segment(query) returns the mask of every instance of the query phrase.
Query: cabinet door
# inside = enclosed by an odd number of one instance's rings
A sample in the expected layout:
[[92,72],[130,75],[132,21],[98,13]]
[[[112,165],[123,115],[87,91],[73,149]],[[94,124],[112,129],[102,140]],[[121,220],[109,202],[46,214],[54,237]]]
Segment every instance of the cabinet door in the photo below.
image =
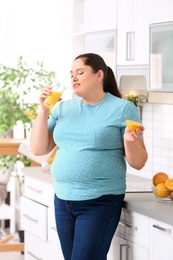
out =
[[130,242],[124,239],[117,236],[114,236],[113,240],[112,241],[110,250],[107,257],[107,260],[126,260],[124,259],[133,260],[148,260],[149,258],[148,253],[149,255],[149,250],[136,244]]
[[83,1],[85,2],[84,7],[84,17],[85,31],[88,32],[103,30],[116,29],[116,25],[117,17],[116,18],[117,11],[116,13],[117,0],[106,0],[108,1],[100,0],[86,0],[88,1]]
[[53,204],[54,193],[53,189],[52,184],[35,178],[28,175],[25,175],[24,191],[25,197],[40,203],[49,206],[47,205]]
[[123,239],[117,236],[114,236],[112,241],[111,245],[107,258],[109,260],[121,260],[128,259],[128,246],[125,239]]
[[151,2],[153,13],[152,17],[151,18],[151,23],[155,23],[166,22],[173,21],[173,1],[171,0],[164,0],[166,1],[158,0],[152,0]]
[[150,259],[153,260],[161,260],[165,259],[168,260],[172,260],[173,258],[173,249],[172,251],[173,243],[173,226],[169,225],[159,221],[152,219],[150,219]]
[[22,197],[21,200],[21,225],[23,229],[44,240],[48,239],[47,238],[47,207],[43,205],[29,199]]
[[149,250],[136,244],[129,242],[128,243],[128,258],[126,259],[131,260],[148,260],[149,258]]
[[150,0],[143,1],[135,0],[118,0],[118,10],[117,14],[118,22],[117,26],[118,30],[117,59],[117,65],[130,65],[149,64],[149,28],[151,13],[151,7]]
[[120,221],[116,231],[116,235],[124,238],[127,240],[146,248],[150,247],[149,246],[149,219],[148,217],[138,213],[130,211],[126,209],[123,209],[122,212]]
[[33,259],[42,260],[47,260],[52,258],[45,258],[46,254],[46,251],[48,244],[47,242],[40,239],[26,231],[25,234],[25,260],[35,260]]

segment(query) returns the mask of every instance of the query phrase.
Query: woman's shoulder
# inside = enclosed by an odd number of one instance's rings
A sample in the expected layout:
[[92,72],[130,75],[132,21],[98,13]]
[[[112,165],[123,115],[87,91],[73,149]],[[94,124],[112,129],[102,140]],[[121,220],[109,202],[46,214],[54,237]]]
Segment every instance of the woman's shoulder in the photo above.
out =
[[127,105],[131,105],[132,102],[129,101],[125,99],[118,97],[115,96],[109,93],[107,93],[107,98],[109,101],[114,103],[118,105],[122,105],[126,106]]

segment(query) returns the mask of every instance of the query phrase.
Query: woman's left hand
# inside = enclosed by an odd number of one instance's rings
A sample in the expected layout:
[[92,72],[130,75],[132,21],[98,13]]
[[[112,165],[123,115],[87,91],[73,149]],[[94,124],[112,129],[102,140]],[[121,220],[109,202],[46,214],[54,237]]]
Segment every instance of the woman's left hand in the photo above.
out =
[[127,141],[135,141],[140,139],[140,138],[143,134],[143,132],[145,128],[141,125],[141,126],[134,131],[130,131],[127,127],[125,128],[124,139]]

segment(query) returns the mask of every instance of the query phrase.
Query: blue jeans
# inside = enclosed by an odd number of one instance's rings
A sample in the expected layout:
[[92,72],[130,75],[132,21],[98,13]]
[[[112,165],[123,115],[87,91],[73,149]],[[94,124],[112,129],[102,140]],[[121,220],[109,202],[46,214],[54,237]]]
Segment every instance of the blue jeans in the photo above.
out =
[[59,199],[56,195],[54,200],[56,225],[58,234],[60,241],[62,250],[65,260],[105,260],[114,234],[118,224],[120,217],[124,195],[105,195],[98,198],[84,201],[67,201]]

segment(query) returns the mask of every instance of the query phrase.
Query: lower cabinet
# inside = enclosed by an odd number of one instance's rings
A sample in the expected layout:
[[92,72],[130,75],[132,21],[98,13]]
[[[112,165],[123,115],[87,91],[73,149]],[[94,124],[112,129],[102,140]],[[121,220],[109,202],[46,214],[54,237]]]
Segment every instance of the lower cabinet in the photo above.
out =
[[51,181],[51,176],[41,174],[46,178],[46,181],[40,179],[39,175],[32,173],[34,174],[25,173],[25,183],[24,190],[25,194],[21,199],[21,226],[25,233],[25,255],[24,253],[25,260],[48,260],[52,259],[64,260],[61,250],[59,239],[57,234],[54,215],[53,200],[54,195],[53,191],[53,187]]
[[168,260],[173,260],[173,226],[169,225],[165,223],[154,219],[150,219],[150,257],[151,255],[150,260],[161,260],[165,259]]
[[107,260],[149,260],[149,218],[143,215],[124,209],[123,208],[120,221],[115,234],[113,238],[109,252],[107,258]]
[[64,260],[61,250],[60,244],[56,230],[54,216],[54,212],[53,208],[46,206],[24,197],[22,197],[21,200],[22,212],[22,216],[21,221],[25,231],[25,260],[37,259],[42,260],[56,259],[60,260]]
[[108,255],[107,260],[148,260],[148,249],[145,248],[129,241],[115,235],[112,241],[111,249]]

